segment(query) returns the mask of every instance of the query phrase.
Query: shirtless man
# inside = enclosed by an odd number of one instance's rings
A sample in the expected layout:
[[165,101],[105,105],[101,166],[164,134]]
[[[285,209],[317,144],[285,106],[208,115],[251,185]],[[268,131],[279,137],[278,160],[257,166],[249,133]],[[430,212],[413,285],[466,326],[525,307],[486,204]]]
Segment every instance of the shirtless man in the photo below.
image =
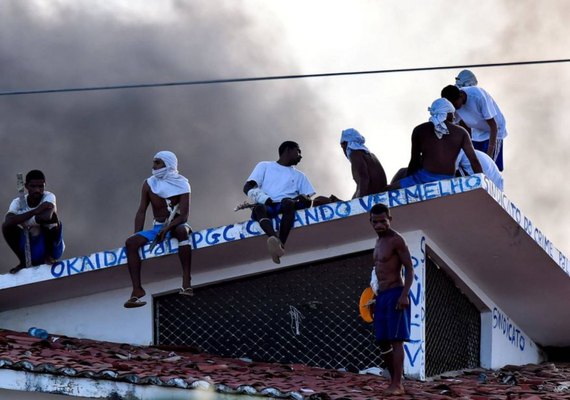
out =
[[26,267],[24,247],[25,241],[25,235],[29,235],[32,267],[43,264],[52,264],[62,256],[65,246],[63,239],[62,225],[57,216],[56,199],[54,194],[45,190],[46,183],[44,173],[39,170],[32,170],[25,175],[25,186],[27,194],[22,202],[18,197],[11,202],[2,227],[4,237],[9,246],[19,259],[19,264],[10,270],[10,273],[15,273]]
[[[404,394],[404,388],[402,382],[404,359],[404,341],[410,341],[410,308],[409,293],[414,277],[413,267],[410,253],[406,243],[402,236],[391,228],[390,224],[392,219],[389,208],[382,204],[376,204],[370,210],[370,222],[378,237],[373,254],[375,272],[377,281],[377,294],[374,315],[374,325],[376,341],[379,345],[381,353],[391,377],[391,382],[384,394],[399,395]],[[405,271],[405,280],[402,279],[402,265]]]
[[455,176],[455,162],[461,149],[463,150],[473,169],[474,173],[482,173],[482,168],[475,154],[473,146],[468,133],[465,129],[452,123],[455,109],[447,99],[441,98],[434,101],[429,109],[431,116],[428,122],[416,126],[412,134],[412,141],[411,158],[407,170],[407,176],[390,186],[390,189],[403,188],[419,184],[427,183],[439,180],[450,179]]
[[[147,302],[140,300],[146,293],[141,284],[141,261],[138,249],[150,242],[160,242],[172,235],[179,243],[178,253],[183,272],[182,286],[179,293],[185,295],[193,295],[191,284],[191,249],[189,239],[190,228],[187,223],[190,203],[190,186],[187,179],[178,173],[176,155],[169,151],[161,151],[156,154],[153,160],[152,176],[143,182],[140,204],[135,217],[135,233],[126,240],[126,249],[128,266],[133,288],[131,296],[124,305],[125,308],[132,308],[144,306]],[[146,212],[150,203],[154,218],[154,227],[150,230],[143,230]]]
[[350,160],[353,178],[357,186],[356,191],[352,198],[362,197],[368,195],[382,192],[385,189],[387,182],[386,174],[381,164],[375,155],[369,151],[365,144],[365,138],[355,129],[350,128],[342,131],[340,143],[345,155]]

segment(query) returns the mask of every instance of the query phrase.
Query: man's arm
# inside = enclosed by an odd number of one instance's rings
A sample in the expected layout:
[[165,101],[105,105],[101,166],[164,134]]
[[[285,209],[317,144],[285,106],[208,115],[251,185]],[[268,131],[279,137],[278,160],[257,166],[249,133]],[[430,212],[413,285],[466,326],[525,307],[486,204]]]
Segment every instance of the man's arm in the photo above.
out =
[[365,160],[362,151],[352,151],[350,155],[351,168],[354,181],[356,182],[357,188],[353,198],[360,197],[361,193],[369,193],[369,177],[367,165]]
[[147,182],[145,181],[142,186],[141,195],[139,206],[135,216],[134,229],[135,233],[143,230],[145,221],[146,211],[150,202],[149,190],[150,190]]
[[413,174],[421,168],[421,150],[419,135],[417,128],[413,130],[411,141],[412,141],[411,150],[411,155],[409,164],[407,170],[407,177]]
[[404,239],[399,235],[395,240],[395,249],[397,253],[401,263],[404,267],[404,287],[401,295],[396,306],[396,309],[403,309],[409,306],[409,292],[412,285],[413,284],[414,274],[413,266],[410,253],[406,243]]
[[463,150],[470,163],[474,173],[482,173],[483,171],[480,163],[476,155],[475,150],[471,141],[471,140],[465,131],[464,133],[462,147]]
[[491,117],[491,119],[486,120],[487,124],[489,125],[490,131],[489,145],[487,150],[487,154],[493,159],[494,154],[496,146],[498,130],[497,124],[495,119]]
[[52,203],[48,202],[43,202],[35,208],[27,212],[20,214],[8,213],[5,218],[5,223],[3,224],[7,227],[12,227],[16,225],[23,224],[31,218],[40,216],[35,220],[49,221],[51,220],[55,207]]
[[247,195],[249,191],[250,190],[258,186],[257,182],[253,181],[255,180],[251,180],[246,182],[243,188],[243,192]]
[[189,192],[184,194],[180,195],[179,208],[178,212],[169,224],[163,227],[162,230],[165,233],[169,231],[179,225],[187,222],[189,215],[190,200],[190,196]]

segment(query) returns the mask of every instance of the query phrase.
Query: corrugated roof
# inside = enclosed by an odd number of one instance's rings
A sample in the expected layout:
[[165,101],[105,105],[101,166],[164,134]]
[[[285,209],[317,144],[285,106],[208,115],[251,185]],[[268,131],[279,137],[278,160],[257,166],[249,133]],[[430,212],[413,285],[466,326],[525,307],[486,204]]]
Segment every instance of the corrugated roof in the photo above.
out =
[[[156,348],[51,335],[46,341],[18,332],[0,329],[0,368],[74,378],[84,378],[188,389],[207,389],[229,394],[244,394],[297,399],[361,399],[382,398],[381,392],[388,386],[388,381],[383,377],[309,367],[297,364],[275,364],[225,358],[189,351],[175,351]],[[570,364],[545,364],[520,367],[510,366],[498,371],[492,371],[480,369],[445,375],[431,382],[405,381],[407,394],[403,396],[391,396],[390,399],[446,399],[451,398],[474,399],[570,399]]]

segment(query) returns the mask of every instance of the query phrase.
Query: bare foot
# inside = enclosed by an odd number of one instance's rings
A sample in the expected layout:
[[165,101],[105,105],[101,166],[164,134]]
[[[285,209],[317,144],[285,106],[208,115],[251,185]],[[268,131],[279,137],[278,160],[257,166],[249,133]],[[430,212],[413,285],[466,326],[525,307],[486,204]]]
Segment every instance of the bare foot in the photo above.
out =
[[400,386],[389,386],[384,392],[385,395],[404,395],[405,393],[405,391],[403,385],[398,385]]

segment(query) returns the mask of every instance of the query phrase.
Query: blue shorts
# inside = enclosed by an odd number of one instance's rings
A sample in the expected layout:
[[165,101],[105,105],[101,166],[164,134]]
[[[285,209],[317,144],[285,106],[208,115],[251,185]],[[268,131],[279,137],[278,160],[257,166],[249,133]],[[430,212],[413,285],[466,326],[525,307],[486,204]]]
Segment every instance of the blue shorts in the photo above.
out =
[[[164,223],[155,223],[152,228],[153,229],[136,232],[135,235],[139,235],[144,237],[150,242],[152,242],[158,235],[160,231],[164,225]],[[185,224],[184,224],[186,228],[189,233],[191,231],[190,227],[186,222]],[[165,235],[165,239],[169,239],[171,237],[170,232],[170,231]]]
[[[503,171],[503,139],[497,139],[496,148],[495,146],[495,151],[492,158],[500,171]],[[489,145],[489,139],[484,141],[476,142],[474,141],[472,142],[475,149],[487,153]]]
[[404,287],[397,287],[379,292],[376,299],[374,314],[374,323],[375,337],[377,342],[383,342],[387,341],[391,342],[410,341],[410,331],[411,311],[409,306],[402,310],[396,310],[396,306]]
[[[53,243],[45,243],[49,240],[44,232],[40,231],[39,235],[35,236],[30,236],[30,249],[32,265],[39,265],[44,264],[46,255],[50,255],[53,259],[57,260],[62,257],[65,246],[63,239],[63,229],[61,228],[57,237],[53,239]],[[24,255],[25,251],[25,238],[23,230],[20,236],[20,250]]]
[[420,169],[413,174],[404,178],[399,181],[400,188],[404,188],[416,185],[442,180],[450,179],[454,178],[454,175],[436,174],[428,171],[424,169]]

